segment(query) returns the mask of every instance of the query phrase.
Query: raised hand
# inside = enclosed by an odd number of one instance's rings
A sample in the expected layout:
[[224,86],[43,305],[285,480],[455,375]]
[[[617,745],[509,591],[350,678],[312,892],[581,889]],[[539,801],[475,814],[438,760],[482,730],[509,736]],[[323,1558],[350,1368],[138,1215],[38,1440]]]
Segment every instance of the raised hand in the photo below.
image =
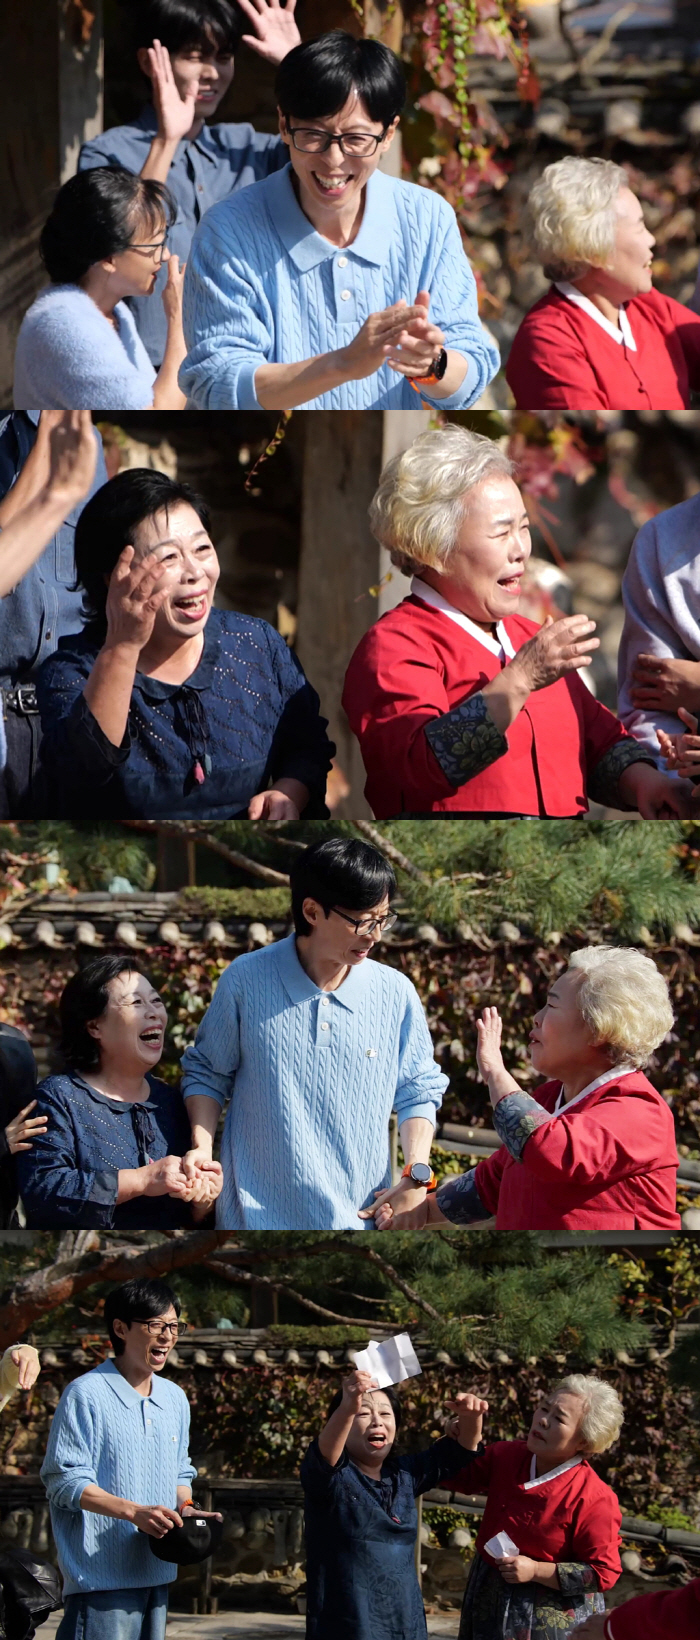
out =
[[97,460],[97,441],[94,433],[91,413],[87,410],[48,410],[41,413],[40,425],[48,440],[48,490],[53,498],[62,500],[67,513],[88,494],[94,479]]
[[31,1117],[29,1113],[35,1109],[37,1102],[36,1098],[22,1109],[18,1114],[5,1128],[5,1137],[11,1154],[15,1154],[32,1149],[32,1140],[46,1131],[48,1124],[47,1116]]
[[455,1414],[455,1418],[448,1427],[448,1432],[453,1434],[456,1422],[457,1427],[456,1436],[460,1444],[469,1450],[476,1450],[481,1439],[484,1419],[489,1409],[489,1402],[474,1394],[469,1392],[460,1394],[445,1403],[447,1408]]
[[167,279],[161,294],[161,298],[168,322],[182,322],[182,309],[184,282],[186,264],[180,265],[178,256],[173,254],[167,258]]
[[302,42],[295,18],[296,0],[287,0],[286,6],[282,7],[279,0],[238,0],[239,7],[248,19],[255,33],[242,36],[242,42],[265,60],[275,65],[281,62],[290,50]]
[[11,1351],[11,1360],[18,1369],[18,1388],[26,1392],[31,1389],[38,1378],[40,1371],[39,1355],[35,1347],[26,1345],[20,1345]]
[[342,1401],[343,1411],[354,1416],[361,1410],[363,1398],[366,1394],[379,1387],[376,1379],[368,1372],[356,1369],[345,1378],[342,1383]]
[[164,582],[166,572],[153,553],[139,561],[135,561],[135,549],[131,544],[123,549],[110,579],[106,604],[107,631],[107,647],[123,645],[141,650],[151,638],[157,613],[168,594]]
[[148,50],[148,58],[151,74],[153,100],[158,120],[158,135],[164,142],[176,144],[187,136],[195,120],[196,88],[189,90],[183,98],[175,82],[169,52],[157,39]]
[[401,335],[398,347],[391,352],[386,361],[393,370],[409,378],[429,374],[432,365],[444,345],[445,339],[444,333],[428,319],[430,297],[428,291],[419,291],[414,305],[421,310],[419,317],[409,321]]
[[480,1074],[485,1082],[493,1075],[505,1069],[501,1051],[502,1029],[502,1021],[497,1009],[493,1007],[488,1007],[483,1010],[481,1019],[477,1021],[477,1063]]
[[513,660],[508,663],[508,668],[523,675],[528,690],[537,690],[548,686],[573,670],[579,670],[591,664],[591,652],[599,647],[600,640],[592,635],[595,630],[595,623],[582,613],[553,621],[549,615],[538,633],[519,649]]

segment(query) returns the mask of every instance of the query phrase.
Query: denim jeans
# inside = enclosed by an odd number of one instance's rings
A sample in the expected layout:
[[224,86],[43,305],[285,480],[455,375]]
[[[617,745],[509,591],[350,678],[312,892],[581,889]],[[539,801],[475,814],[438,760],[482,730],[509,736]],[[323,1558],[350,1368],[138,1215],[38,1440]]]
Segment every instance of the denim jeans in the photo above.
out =
[[165,1640],[169,1584],[155,1587],[100,1591],[65,1596],[64,1613],[56,1635],[56,1640]]

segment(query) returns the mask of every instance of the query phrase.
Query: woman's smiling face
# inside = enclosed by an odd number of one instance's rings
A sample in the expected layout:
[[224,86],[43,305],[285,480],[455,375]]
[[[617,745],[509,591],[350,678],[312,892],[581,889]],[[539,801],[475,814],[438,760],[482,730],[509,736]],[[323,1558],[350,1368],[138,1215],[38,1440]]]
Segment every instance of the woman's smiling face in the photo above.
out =
[[531,553],[530,527],[522,496],[513,479],[505,475],[491,475],[466,492],[463,519],[455,546],[444,571],[423,569],[420,576],[472,620],[483,625],[493,624],[517,612],[524,573]]
[[164,1036],[167,1023],[166,1009],[158,993],[144,974],[125,970],[107,984],[108,1002],[102,1016],[88,1024],[88,1031],[99,1043],[101,1061],[120,1065],[128,1073],[145,1073],[153,1068],[162,1057]]
[[394,1412],[388,1397],[381,1391],[374,1391],[364,1395],[361,1409],[355,1416],[346,1444],[349,1457],[360,1465],[381,1462],[388,1457],[396,1437],[396,1426]]
[[141,521],[132,532],[136,563],[152,553],[164,574],[158,588],[165,588],[167,595],[156,616],[153,636],[160,639],[177,637],[183,642],[203,631],[210,613],[220,572],[218,557],[208,533],[194,508],[187,502],[179,502],[167,510],[163,510]]

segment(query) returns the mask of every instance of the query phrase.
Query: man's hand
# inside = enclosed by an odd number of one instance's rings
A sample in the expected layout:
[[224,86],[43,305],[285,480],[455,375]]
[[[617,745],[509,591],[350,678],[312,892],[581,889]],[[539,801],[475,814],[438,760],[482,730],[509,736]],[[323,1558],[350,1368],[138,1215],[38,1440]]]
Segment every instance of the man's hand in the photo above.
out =
[[444,333],[428,319],[430,296],[427,291],[420,291],[416,298],[415,306],[422,310],[420,317],[409,322],[402,333],[397,345],[387,358],[387,362],[393,370],[408,378],[427,375],[445,343]]
[[167,279],[162,291],[161,298],[166,317],[169,324],[176,323],[182,323],[182,312],[184,281],[186,264],[180,265],[178,256],[173,254],[167,257]]
[[182,1166],[186,1176],[190,1181],[194,1182],[200,1173],[219,1175],[223,1178],[221,1164],[212,1159],[211,1147],[207,1148],[201,1145],[189,1150],[182,1158]]
[[195,120],[196,91],[193,87],[183,98],[175,82],[169,52],[158,40],[154,40],[147,53],[151,76],[153,101],[158,121],[158,135],[162,142],[176,145],[187,136]]
[[61,502],[67,515],[88,493],[94,480],[97,461],[97,441],[94,433],[91,413],[87,410],[42,411],[41,422],[48,437],[49,468],[46,497]]
[[11,1360],[18,1369],[18,1389],[25,1391],[30,1390],[38,1378],[40,1371],[40,1364],[38,1352],[34,1347],[26,1345],[20,1345],[11,1351]]
[[504,1557],[498,1564],[498,1569],[506,1582],[517,1584],[532,1582],[536,1576],[539,1564],[527,1556],[518,1555]]
[[634,705],[644,710],[662,709],[674,713],[681,707],[693,712],[700,712],[700,662],[640,653],[632,669],[632,686],[630,692]]
[[402,1178],[397,1184],[374,1192],[374,1205],[359,1210],[358,1217],[365,1220],[374,1218],[380,1208],[387,1204],[392,1207],[394,1218],[394,1228],[398,1229],[414,1227],[406,1222],[410,1214],[426,1200],[427,1192],[426,1187],[413,1184],[408,1178]]
[[181,1157],[169,1155],[158,1161],[147,1165],[145,1171],[144,1196],[156,1196],[167,1195],[185,1200],[192,1200],[195,1182],[189,1179],[184,1171]]
[[580,1626],[576,1630],[576,1640],[605,1640],[605,1634],[606,1614],[597,1614],[590,1617]]
[[127,1518],[136,1526],[138,1530],[150,1536],[160,1539],[174,1526],[181,1527],[183,1523],[182,1518],[178,1512],[165,1506],[156,1506],[129,1504]]
[[638,761],[624,770],[618,781],[618,789],[624,802],[637,809],[641,817],[647,819],[661,819],[686,818],[690,816],[693,791],[683,780],[672,778],[647,763]]
[[371,1391],[379,1388],[377,1381],[370,1373],[357,1369],[344,1378],[342,1384],[342,1411],[348,1415],[356,1416],[361,1409],[364,1396]]
[[489,1409],[489,1402],[472,1393],[461,1393],[445,1403],[448,1409],[455,1413],[456,1417],[448,1427],[449,1433],[453,1433],[455,1422],[457,1426],[456,1437],[461,1445],[475,1452],[481,1439],[484,1419]]
[[219,1521],[223,1521],[223,1515],[219,1512],[201,1510],[195,1505],[187,1505],[180,1511],[182,1519],[189,1517],[195,1517],[206,1520],[213,1519]]
[[296,0],[287,0],[286,6],[282,7],[279,0],[238,0],[240,10],[244,13],[255,30],[254,34],[242,36],[242,42],[265,60],[275,65],[279,64],[291,49],[302,42],[295,18]]
[[420,306],[408,307],[404,299],[380,312],[370,314],[351,342],[335,356],[347,380],[360,380],[374,374],[395,350],[411,321],[423,319],[424,313]]
[[430,1210],[431,1198],[423,1192],[423,1198],[418,1205],[411,1206],[400,1203],[397,1210],[392,1202],[386,1200],[372,1209],[361,1211],[358,1217],[368,1217],[375,1214],[374,1221],[375,1229],[379,1231],[400,1230],[422,1230],[430,1221]]
[[667,768],[681,777],[697,776],[700,772],[700,737],[698,737],[698,718],[684,708],[679,706],[678,716],[690,732],[683,735],[670,735],[661,730],[657,730],[657,737],[661,751],[667,763]]

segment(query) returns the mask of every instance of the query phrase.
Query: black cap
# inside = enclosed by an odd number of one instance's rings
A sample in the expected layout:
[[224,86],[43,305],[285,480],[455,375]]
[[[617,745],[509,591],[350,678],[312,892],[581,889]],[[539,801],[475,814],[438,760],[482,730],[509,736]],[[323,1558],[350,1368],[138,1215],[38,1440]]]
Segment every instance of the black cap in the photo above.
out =
[[152,1552],[159,1560],[179,1565],[187,1565],[201,1562],[208,1558],[218,1547],[223,1533],[223,1522],[195,1514],[184,1516],[182,1527],[172,1526],[161,1539],[148,1535],[149,1544]]

